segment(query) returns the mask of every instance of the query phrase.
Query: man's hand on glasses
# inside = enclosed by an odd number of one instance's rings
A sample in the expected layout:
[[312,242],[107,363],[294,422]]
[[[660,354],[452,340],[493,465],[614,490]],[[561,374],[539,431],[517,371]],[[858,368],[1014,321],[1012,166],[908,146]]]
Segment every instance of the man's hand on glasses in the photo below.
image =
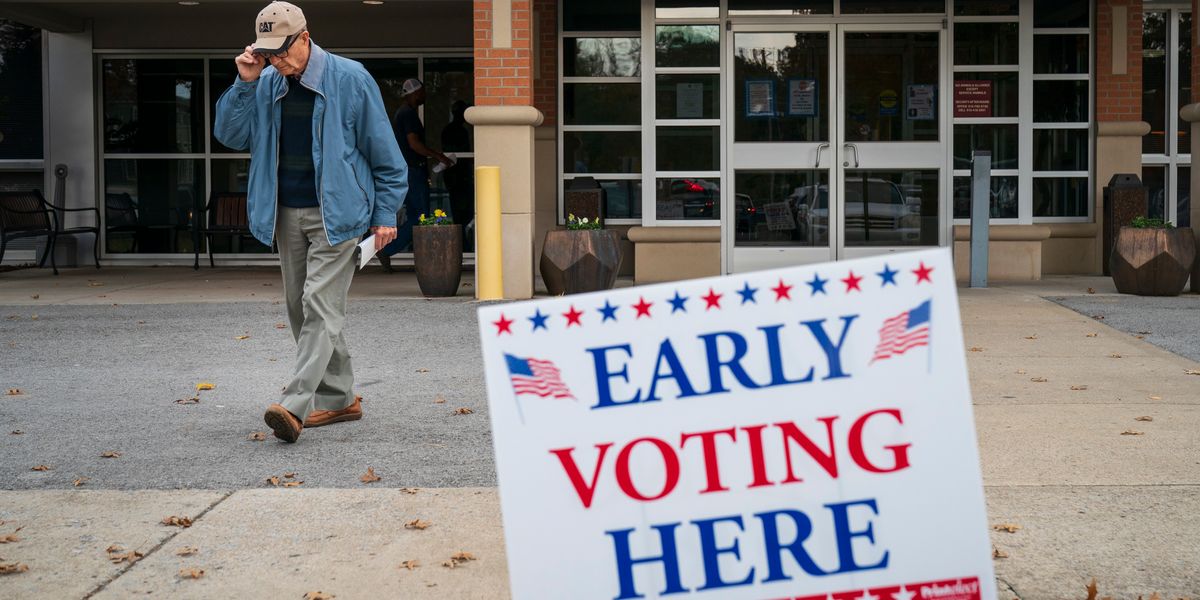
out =
[[266,58],[263,56],[254,52],[252,46],[247,46],[242,54],[238,55],[235,60],[241,80],[247,82],[252,82],[257,80],[260,76],[267,63]]

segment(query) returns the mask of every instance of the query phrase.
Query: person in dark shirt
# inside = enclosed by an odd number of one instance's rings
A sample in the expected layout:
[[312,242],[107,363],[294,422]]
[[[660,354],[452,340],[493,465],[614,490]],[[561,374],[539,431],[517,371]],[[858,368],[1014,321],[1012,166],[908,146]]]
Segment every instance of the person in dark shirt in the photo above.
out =
[[[473,173],[469,164],[456,164],[445,171],[443,177],[450,200],[452,216],[456,223],[463,225],[464,237],[464,251],[473,251],[472,236],[466,235],[467,229],[474,218],[474,196]],[[460,100],[453,103],[451,110],[451,121],[442,129],[441,140],[443,152],[471,152],[470,133],[466,125],[465,113],[469,105],[465,102]]]
[[408,193],[405,205],[405,219],[398,229],[397,238],[378,253],[385,270],[391,271],[390,256],[398,252],[408,250],[412,241],[412,230],[420,215],[430,213],[428,158],[434,158],[448,167],[453,164],[444,154],[428,147],[425,142],[425,129],[419,115],[419,107],[426,102],[426,91],[421,81],[411,77],[402,84],[402,104],[393,117],[393,131],[408,167]]

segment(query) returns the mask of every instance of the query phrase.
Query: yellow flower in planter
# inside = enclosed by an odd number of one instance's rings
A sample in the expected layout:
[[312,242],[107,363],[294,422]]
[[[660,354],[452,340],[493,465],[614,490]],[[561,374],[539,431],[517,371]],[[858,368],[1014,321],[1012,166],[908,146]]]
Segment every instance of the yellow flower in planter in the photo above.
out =
[[435,209],[434,214],[434,216],[438,218],[442,218],[447,216],[445,212],[441,209]]

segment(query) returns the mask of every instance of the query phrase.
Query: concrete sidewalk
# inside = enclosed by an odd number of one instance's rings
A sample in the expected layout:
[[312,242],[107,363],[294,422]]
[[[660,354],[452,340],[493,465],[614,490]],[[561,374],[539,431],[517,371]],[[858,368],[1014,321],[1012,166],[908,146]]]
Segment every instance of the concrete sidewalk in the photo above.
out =
[[[1002,600],[1085,598],[1084,586],[1095,576],[1102,596],[1131,600],[1157,592],[1165,599],[1200,597],[1200,446],[1200,377],[1186,374],[1200,365],[1043,298],[1069,293],[1086,294],[1083,280],[1053,280],[1039,284],[961,291],[961,302],[990,522],[1020,525],[1015,533],[992,531],[994,546],[1008,557],[995,560]],[[385,479],[372,484],[314,478],[293,489],[269,487],[258,478],[214,488],[163,490],[160,472],[128,457],[108,462],[78,490],[65,477],[33,485],[6,478],[0,487],[0,538],[21,526],[16,543],[0,544],[0,563],[23,562],[29,571],[0,577],[0,598],[123,598],[148,594],[174,598],[295,597],[317,589],[340,598],[504,598],[508,596],[503,539],[493,475],[476,473],[460,484],[437,472],[453,471],[454,460],[491,464],[490,436],[473,434],[461,440],[453,453],[440,448],[414,459],[416,445],[389,464],[373,464]],[[197,293],[187,272],[159,278],[138,272],[114,281],[87,269],[57,279],[0,273],[0,313],[20,315],[20,320],[0,322],[0,342],[25,344],[29,314],[38,309],[65,321],[76,311],[100,310],[109,292],[124,294],[127,303],[275,302],[277,273],[269,270],[231,270]],[[442,327],[452,343],[437,352],[479,361],[474,321],[449,317],[474,306],[464,297],[442,302],[428,325]],[[32,414],[0,396],[0,453],[28,469],[41,451],[33,435],[11,436],[6,429]],[[404,310],[392,294],[411,274],[379,276],[382,289],[366,292],[376,276],[359,277],[350,312],[370,322],[371,309]],[[188,438],[163,452],[239,467],[246,449],[236,445],[190,450]],[[356,448],[353,438],[338,434],[296,446],[288,464],[316,464],[314,452]],[[59,437],[63,465],[95,463],[94,446]],[[427,385],[413,369],[401,368],[379,374],[400,390]],[[89,418],[70,402],[47,402],[36,410],[64,421]],[[165,421],[166,435],[212,436],[214,428]],[[436,433],[438,415],[408,412],[394,416]],[[113,545],[145,554],[137,563],[111,563],[106,549]],[[211,308],[232,321],[258,313],[243,303]],[[38,366],[0,358],[5,381]],[[365,336],[358,353],[388,352],[388,338]],[[486,424],[486,402],[478,390],[467,401]],[[196,522],[185,529],[160,524],[167,516],[188,516]],[[461,551],[478,558],[452,569],[440,565]],[[379,418],[409,405],[367,404]],[[221,351],[215,340],[198,340],[203,354]],[[180,577],[180,569],[203,569],[200,580]],[[250,474],[280,461],[272,451]],[[425,530],[404,527],[415,518],[432,524]],[[415,459],[421,466],[409,472],[398,466]],[[190,557],[176,554],[183,546],[197,549]],[[408,559],[420,563],[413,571],[400,566]],[[76,369],[104,369],[104,364],[83,364]],[[422,478],[438,487],[414,486]]]

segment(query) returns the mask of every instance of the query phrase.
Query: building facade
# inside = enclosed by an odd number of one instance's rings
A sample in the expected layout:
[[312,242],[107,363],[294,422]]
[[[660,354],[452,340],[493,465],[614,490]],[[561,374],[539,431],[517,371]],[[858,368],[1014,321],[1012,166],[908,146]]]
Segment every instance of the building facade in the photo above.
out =
[[[432,92],[423,112],[431,145],[460,156],[460,166],[434,178],[434,204],[449,209],[451,194],[469,193],[472,164],[501,166],[506,296],[525,297],[534,291],[541,238],[564,221],[563,191],[589,177],[605,189],[607,224],[623,232],[626,273],[646,282],[840,259],[928,246],[951,246],[965,270],[971,157],[978,150],[991,151],[991,277],[1033,280],[1046,275],[1102,271],[1103,188],[1115,173],[1137,173],[1149,190],[1149,212],[1184,227],[1200,221],[1190,204],[1192,121],[1200,116],[1190,94],[1200,68],[1192,64],[1194,2],[1135,0],[611,0],[345,1],[302,2],[318,44],[362,61],[378,81],[390,110],[404,77],[422,76]],[[1,2],[0,77],[8,103],[0,117],[0,186],[54,187],[53,164],[69,165],[65,202],[102,208],[105,263],[189,263],[198,240],[192,235],[205,201],[215,193],[244,191],[247,158],[211,139],[212,105],[234,76],[232,56],[251,39],[250,24],[260,2],[204,0],[198,2]],[[214,250],[224,261],[271,261],[270,250],[249,239],[220,240]],[[467,104],[468,143],[452,113]]]

